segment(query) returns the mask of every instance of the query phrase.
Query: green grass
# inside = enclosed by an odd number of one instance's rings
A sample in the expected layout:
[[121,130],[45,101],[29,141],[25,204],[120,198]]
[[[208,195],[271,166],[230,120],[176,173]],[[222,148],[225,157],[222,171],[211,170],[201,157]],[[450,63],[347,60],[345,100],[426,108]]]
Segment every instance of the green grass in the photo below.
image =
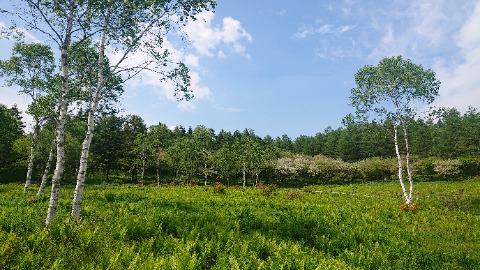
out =
[[300,189],[279,189],[270,194],[255,188],[227,188],[224,193],[216,193],[213,188],[185,186],[181,187],[151,187],[94,185],[86,186],[81,222],[77,224],[68,221],[73,187],[62,187],[58,216],[49,229],[45,230],[43,225],[49,198],[43,197],[33,201],[27,200],[35,193],[22,194],[23,186],[14,184],[0,185],[0,269],[356,269],[480,269],[480,183],[476,180],[458,182],[416,183],[415,192],[418,211],[404,213],[400,208],[402,200],[398,183],[387,183],[344,186],[317,186]]

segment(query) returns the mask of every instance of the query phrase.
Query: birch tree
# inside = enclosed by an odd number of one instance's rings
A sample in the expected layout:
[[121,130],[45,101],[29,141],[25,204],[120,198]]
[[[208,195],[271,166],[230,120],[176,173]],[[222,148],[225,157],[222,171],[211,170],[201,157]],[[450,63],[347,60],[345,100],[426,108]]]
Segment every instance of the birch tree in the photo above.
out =
[[[174,64],[168,50],[163,49],[166,36],[172,29],[179,27],[190,19],[195,19],[196,14],[215,6],[215,1],[210,0],[192,1],[178,1],[172,0],[164,1],[151,0],[138,2],[110,1],[90,1],[92,18],[90,25],[84,29],[91,31],[91,36],[99,36],[97,66],[98,64],[97,86],[94,97],[88,112],[88,130],[82,148],[81,156],[71,214],[75,218],[80,218],[80,211],[82,202],[83,190],[87,168],[88,154],[94,130],[94,116],[97,104],[101,99],[105,82],[108,78],[102,71],[107,64],[105,60],[105,52],[107,45],[119,59],[111,65],[110,69],[113,75],[122,74],[125,81],[132,78],[146,70],[158,74],[160,80],[172,80],[175,84],[175,95],[179,100],[191,98],[190,79],[186,65],[180,62]],[[133,55],[145,55],[145,60],[135,64],[128,63],[127,59]]]
[[47,94],[52,80],[55,66],[53,53],[50,46],[42,44],[36,43],[27,44],[22,42],[16,42],[12,50],[12,55],[9,60],[0,61],[0,77],[6,77],[6,86],[17,85],[20,87],[20,93],[29,97],[31,101],[27,112],[33,117],[34,122],[30,147],[27,169],[26,181],[24,187],[24,193],[27,192],[31,184],[31,180],[34,163],[37,139],[41,127],[47,118],[51,116],[51,109],[48,103],[48,98],[41,98]]
[[[430,104],[438,94],[440,83],[435,77],[435,72],[429,69],[425,70],[421,65],[417,65],[408,60],[403,59],[401,56],[383,58],[376,67],[368,65],[360,69],[355,76],[356,87],[352,89],[350,98],[351,104],[356,110],[356,116],[363,120],[371,118],[378,118],[382,120],[390,119],[393,123],[394,145],[398,163],[398,177],[405,201],[409,206],[412,202],[413,190],[413,178],[410,166],[410,153],[408,137],[408,128],[406,119],[414,116],[415,112],[415,106],[424,103]],[[406,168],[409,185],[409,189],[408,194],[404,183],[403,170],[404,163]],[[404,140],[404,150],[405,162],[403,160],[399,139],[401,134]]]
[[197,152],[196,156],[200,158],[197,162],[198,164],[200,174],[204,177],[204,185],[207,186],[207,180],[209,176],[215,173],[212,162],[213,156],[212,151],[214,140],[215,134],[213,129],[208,129],[204,126],[200,125],[193,130],[192,134],[192,138],[194,142],[194,149],[191,150]]
[[156,174],[157,182],[157,187],[161,186],[160,185],[160,169],[161,161],[165,159],[166,153],[166,149],[169,143],[172,139],[172,133],[165,124],[159,123],[158,125],[154,125],[149,127],[148,138],[153,148],[155,159]]
[[230,186],[230,181],[231,177],[235,176],[240,170],[240,166],[235,144],[231,142],[225,142],[222,147],[215,152],[215,167],[220,177],[224,178],[227,182],[227,186]]
[[27,30],[33,31],[48,42],[56,45],[60,55],[60,77],[61,84],[57,100],[57,110],[58,114],[57,118],[56,135],[56,161],[54,173],[52,180],[52,186],[46,221],[46,228],[52,222],[57,213],[58,201],[60,190],[60,183],[63,176],[65,161],[65,126],[67,119],[68,108],[70,104],[69,68],[68,63],[69,51],[71,48],[72,41],[85,39],[87,32],[83,30],[90,20],[87,17],[87,2],[83,1],[69,0],[25,0],[21,1],[11,1],[15,9],[15,18],[23,22],[24,26]]

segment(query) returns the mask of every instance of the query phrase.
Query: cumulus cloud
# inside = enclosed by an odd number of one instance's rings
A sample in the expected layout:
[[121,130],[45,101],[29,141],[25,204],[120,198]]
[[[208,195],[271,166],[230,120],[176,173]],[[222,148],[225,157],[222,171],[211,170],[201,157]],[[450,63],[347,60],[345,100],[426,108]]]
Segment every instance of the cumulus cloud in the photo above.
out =
[[[183,62],[190,68],[191,84],[191,88],[194,98],[192,101],[180,101],[177,106],[177,109],[191,111],[197,108],[196,102],[200,100],[208,100],[212,98],[213,94],[208,86],[202,85],[200,71],[202,70],[200,62],[202,57],[212,57],[215,55],[219,58],[226,58],[227,54],[224,50],[229,50],[234,53],[250,58],[244,43],[252,41],[252,37],[246,30],[239,21],[229,17],[223,18],[221,24],[217,26],[213,26],[214,16],[214,12],[203,12],[197,15],[197,20],[188,22],[182,29],[182,33],[186,34],[195,52],[187,53],[184,48],[180,49],[175,46],[166,36],[163,46],[159,51],[168,50],[173,63],[179,62]],[[128,84],[131,88],[139,88],[143,86],[150,86],[161,100],[175,101],[175,83],[171,81],[161,81],[157,73],[145,70],[136,78],[129,81]],[[123,66],[137,66],[147,59],[146,55],[142,53],[138,53],[129,57]],[[116,52],[111,49],[108,56],[113,64],[121,58],[121,52]]]
[[435,68],[439,79],[442,83],[440,91],[440,96],[434,104],[435,106],[444,107],[453,107],[465,111],[469,105],[480,109],[480,33],[477,28],[480,24],[480,0],[476,5],[474,10],[462,26],[456,39],[456,45],[460,48],[463,58],[463,62],[453,66],[444,61],[438,62]]
[[377,9],[368,10],[363,16],[359,16],[368,23],[362,27],[365,37],[363,46],[369,49],[369,55],[370,60],[378,60],[386,56],[397,55],[401,54],[409,58],[422,61],[436,54],[442,54],[445,49],[455,43],[455,35],[464,22],[466,12],[472,9],[472,1],[457,2],[428,0],[421,1],[399,2],[395,2]]
[[189,54],[185,56],[185,64],[188,66],[198,68],[199,66],[199,57],[192,54]]
[[214,17],[214,12],[206,12],[206,11],[199,14],[197,20],[189,22],[183,30],[184,30],[193,46],[198,53],[203,56],[207,56],[212,57],[215,53],[211,51],[221,50],[218,48],[222,45],[226,45],[235,51],[235,52],[248,57],[250,56],[246,53],[246,48],[243,44],[244,41],[251,42],[253,38],[252,37],[241,24],[238,20],[228,17],[223,18],[221,26],[212,26],[212,22]]
[[298,39],[312,38],[316,37],[318,41],[315,51],[316,56],[325,59],[332,59],[349,57],[362,59],[368,63],[375,64],[385,56],[401,55],[428,68],[432,68],[441,82],[440,95],[434,105],[438,107],[455,107],[465,111],[469,105],[480,108],[480,32],[480,1],[476,0],[464,1],[441,1],[436,0],[404,1],[395,1],[383,4],[346,0],[342,2],[331,3],[329,7],[330,12],[343,15],[343,19],[334,23],[325,22],[324,18],[318,18],[309,25],[299,27],[294,37]]
[[[184,62],[190,69],[191,85],[191,90],[196,100],[207,99],[211,98],[212,94],[209,87],[201,85],[201,80],[199,72],[197,71],[200,66],[199,61],[199,57],[193,54],[189,54],[175,47],[168,38],[165,37],[163,47],[158,49],[159,54],[168,49],[172,63]],[[176,91],[175,82],[168,80],[162,80],[161,75],[150,70],[144,70],[136,77],[127,82],[127,91],[131,92],[135,89],[145,86],[151,87],[152,91],[157,95],[159,99],[174,102],[176,102],[175,91]],[[138,52],[131,55],[123,62],[122,66],[123,68],[135,66],[140,66],[148,59],[147,55],[142,52]],[[123,52],[117,52],[110,48],[107,54],[112,64],[117,63],[121,58]],[[194,110],[196,106],[194,102],[180,101],[176,107],[182,110]],[[165,67],[166,71],[170,68],[176,67],[174,65],[170,67]],[[127,95],[133,93],[126,93]]]

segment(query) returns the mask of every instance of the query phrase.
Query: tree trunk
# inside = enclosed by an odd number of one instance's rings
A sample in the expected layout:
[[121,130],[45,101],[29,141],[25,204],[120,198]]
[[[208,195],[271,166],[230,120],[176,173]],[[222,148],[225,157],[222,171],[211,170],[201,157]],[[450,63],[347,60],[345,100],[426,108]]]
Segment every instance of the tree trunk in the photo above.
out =
[[407,203],[408,204],[412,203],[411,202],[406,192],[405,186],[403,180],[403,169],[402,160],[399,148],[398,141],[398,125],[394,123],[394,137],[395,149],[397,157],[398,163],[398,175],[400,184],[402,189],[403,195]]
[[60,183],[63,176],[65,160],[65,151],[64,147],[65,139],[65,133],[64,128],[67,120],[68,98],[70,90],[68,83],[68,50],[70,46],[73,24],[73,20],[76,4],[74,0],[69,0],[69,12],[67,20],[67,25],[65,33],[65,38],[62,43],[61,52],[61,69],[62,73],[61,77],[62,83],[61,82],[62,87],[58,102],[59,114],[57,121],[56,134],[57,153],[56,162],[56,166],[52,180],[52,186],[49,204],[47,212],[46,223],[47,228],[56,216],[60,191]]
[[56,142],[54,138],[52,143],[49,154],[42,177],[41,183],[36,195],[36,197],[42,196],[46,185],[46,184],[49,172],[50,172],[51,166],[53,160],[54,154],[56,147]]
[[204,186],[207,186],[207,165],[205,161],[204,166],[204,175],[205,181]]
[[412,202],[413,196],[413,179],[410,166],[410,160],[409,145],[407,128],[405,123],[403,121],[402,124],[404,133],[406,150],[406,166],[409,184],[409,192],[408,199],[407,203],[409,204]]
[[144,183],[144,176],[146,161],[146,157],[145,152],[143,152],[142,157],[142,163],[141,178],[141,184],[143,187]]
[[31,143],[30,152],[27,169],[26,182],[24,188],[24,193],[28,193],[27,192],[31,184],[31,180],[35,156],[36,145],[39,129],[39,124],[38,119],[35,119],[34,129],[33,131]]
[[83,197],[83,194],[88,162],[89,151],[94,132],[95,122],[95,114],[97,110],[97,106],[101,98],[101,92],[103,88],[105,79],[103,75],[104,63],[104,56],[106,33],[106,28],[109,18],[109,12],[107,12],[102,32],[102,36],[99,47],[100,50],[98,56],[99,56],[97,65],[97,85],[94,97],[91,102],[88,114],[87,125],[88,127],[86,135],[82,144],[82,151],[79,164],[77,178],[77,182],[72,203],[72,207],[71,216],[77,220],[80,220],[80,214]]
[[160,187],[160,174],[159,170],[160,164],[160,150],[159,153],[157,157],[156,168],[157,185],[157,188]]
[[242,169],[243,177],[243,188],[247,187],[246,186],[246,166],[244,161],[243,164],[243,171]]
[[65,160],[65,148],[64,150],[65,136],[64,129],[66,121],[67,113],[67,109],[66,94],[63,89],[62,99],[59,103],[60,108],[60,112],[56,129],[56,165],[52,179],[52,185],[50,199],[48,208],[47,212],[46,223],[46,228],[52,222],[56,215],[58,205],[58,201],[60,193],[60,183],[63,175]]
[[97,106],[92,103],[91,107],[88,114],[88,127],[86,135],[82,144],[82,150],[78,169],[76,186],[72,203],[72,208],[71,215],[73,218],[80,219],[80,213],[81,207],[84,188],[85,177],[86,175],[88,162],[89,150],[93,136],[94,128],[94,117],[93,106]]

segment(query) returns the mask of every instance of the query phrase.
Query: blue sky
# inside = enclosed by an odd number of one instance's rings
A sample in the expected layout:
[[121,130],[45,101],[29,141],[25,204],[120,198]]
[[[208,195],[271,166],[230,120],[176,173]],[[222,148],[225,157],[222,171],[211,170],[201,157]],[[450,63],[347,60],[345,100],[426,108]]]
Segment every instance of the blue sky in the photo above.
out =
[[[480,109],[480,0],[361,1],[357,0],[320,1],[315,0],[303,1],[279,0],[245,1],[219,0],[215,13],[200,13],[200,19],[189,24],[184,30],[188,35],[190,43],[187,47],[178,45],[174,36],[170,36],[167,46],[178,59],[187,63],[191,70],[193,91],[196,97],[188,102],[177,102],[172,96],[171,85],[159,82],[153,75],[145,73],[141,78],[127,83],[122,101],[123,113],[140,115],[148,125],[161,122],[171,126],[177,125],[192,126],[202,125],[212,128],[217,132],[223,129],[230,131],[252,128],[259,136],[269,135],[275,137],[286,134],[293,139],[301,135],[314,135],[328,127],[338,128],[344,116],[354,110],[348,105],[351,88],[355,86],[354,75],[358,69],[367,64],[376,65],[383,57],[400,55],[435,71],[442,84],[439,96],[433,106],[455,107],[462,111],[471,106]],[[2,88],[0,102],[9,105],[17,102],[21,109],[26,99],[17,95],[14,89]],[[8,42],[0,40],[0,59],[9,57]],[[8,21],[0,19],[0,25],[9,26]],[[31,40],[37,39],[35,33],[31,33]]]

